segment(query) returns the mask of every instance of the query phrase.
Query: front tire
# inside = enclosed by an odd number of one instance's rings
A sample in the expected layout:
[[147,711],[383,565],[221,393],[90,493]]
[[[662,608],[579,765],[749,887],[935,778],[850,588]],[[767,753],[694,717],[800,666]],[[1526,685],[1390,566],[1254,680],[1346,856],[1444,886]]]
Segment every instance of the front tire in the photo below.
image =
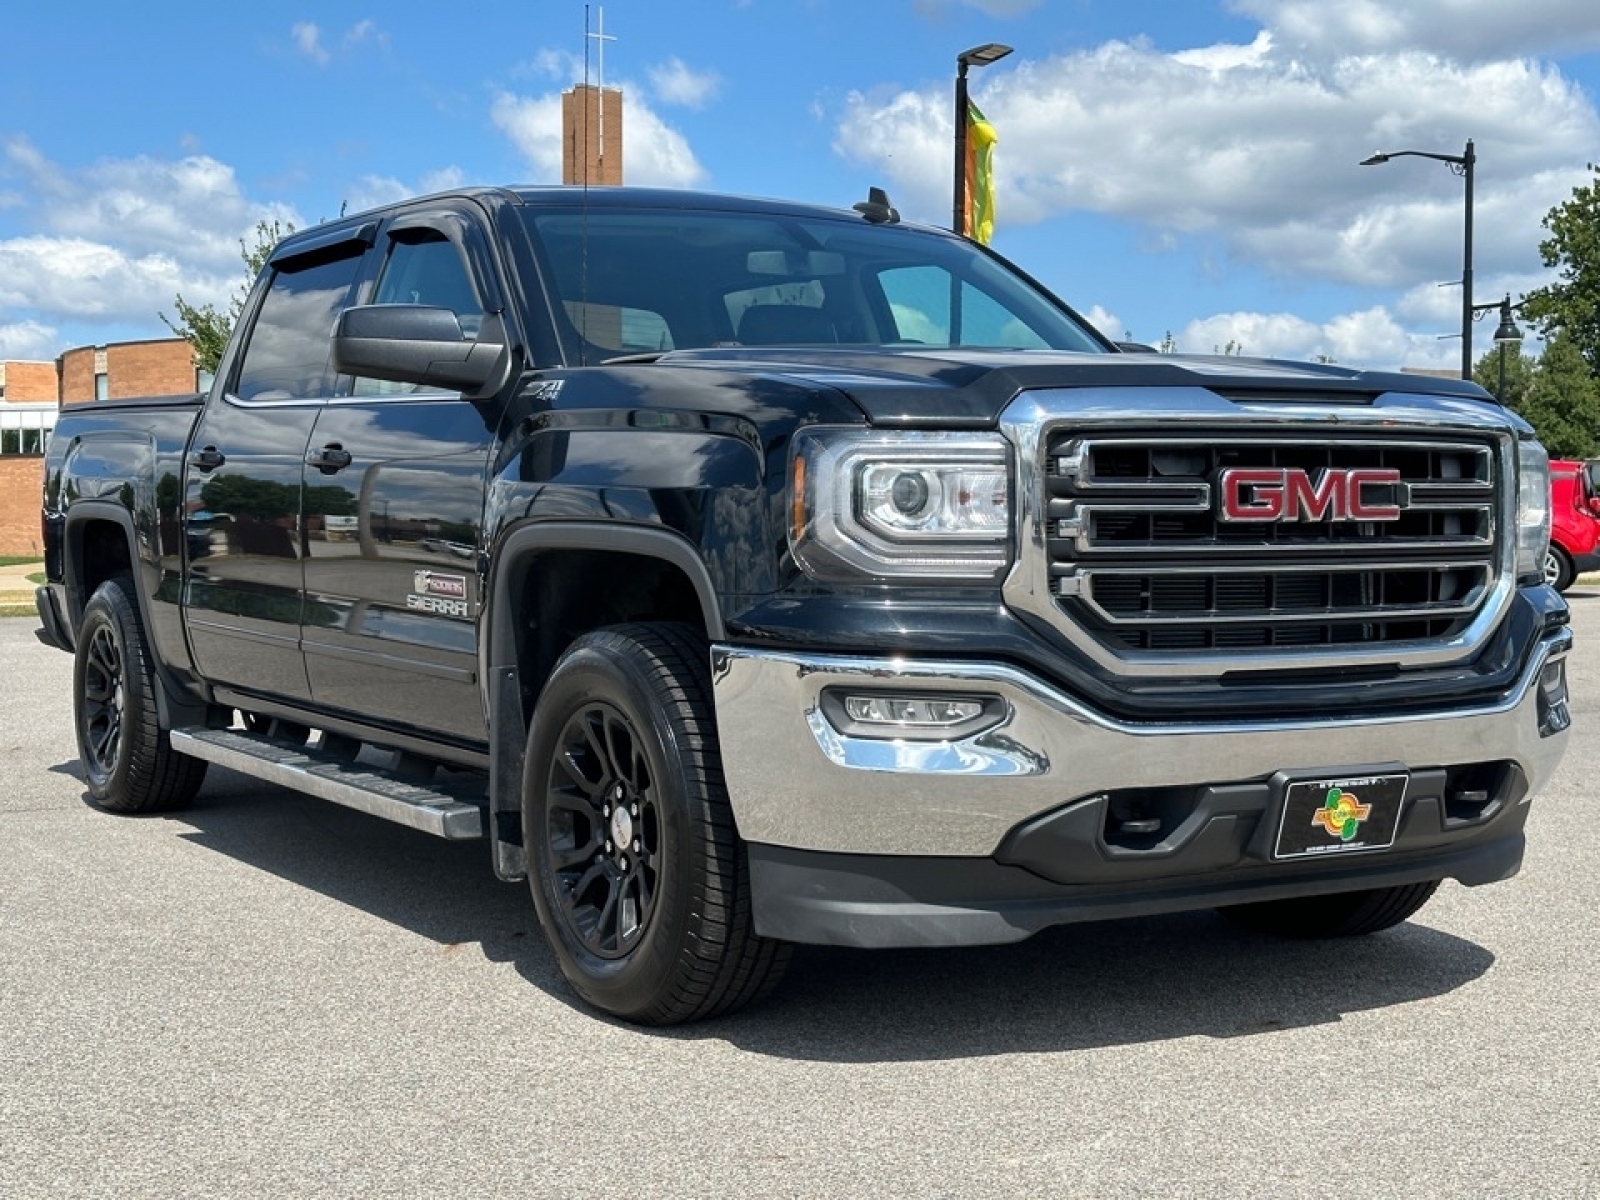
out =
[[133,598],[131,579],[119,576],[102,584],[89,601],[77,636],[74,663],[74,711],[79,752],[90,796],[101,808],[120,813],[155,813],[181,808],[191,801],[205,778],[207,762],[173,751],[160,720],[153,663]]
[[1218,909],[1223,916],[1237,924],[1261,932],[1301,939],[1362,936],[1393,927],[1409,919],[1433,896],[1441,881],[1435,880],[1415,884],[1230,906]]
[[786,965],[791,948],[754,933],[746,856],[736,831],[724,782],[711,703],[707,646],[695,630],[673,624],[633,624],[601,630],[578,639],[560,659],[541,693],[530,728],[523,789],[523,821],[532,893],[542,926],[566,978],[587,1002],[620,1018],[655,1025],[673,1024],[733,1011],[772,990]]

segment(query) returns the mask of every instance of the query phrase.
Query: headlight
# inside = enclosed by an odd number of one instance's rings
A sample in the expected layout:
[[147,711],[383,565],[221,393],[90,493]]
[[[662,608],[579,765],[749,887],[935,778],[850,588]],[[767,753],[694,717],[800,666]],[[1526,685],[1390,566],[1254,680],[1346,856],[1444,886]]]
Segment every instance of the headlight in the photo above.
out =
[[1534,439],[1527,437],[1517,443],[1518,466],[1517,549],[1517,574],[1519,583],[1538,584],[1543,578],[1543,565],[1551,530],[1549,457],[1543,447]]
[[1000,435],[910,431],[897,433],[817,427],[796,434],[791,483],[790,544],[797,561],[814,577],[843,580],[916,578],[984,581],[998,577],[1011,562],[1010,458],[1008,444]]

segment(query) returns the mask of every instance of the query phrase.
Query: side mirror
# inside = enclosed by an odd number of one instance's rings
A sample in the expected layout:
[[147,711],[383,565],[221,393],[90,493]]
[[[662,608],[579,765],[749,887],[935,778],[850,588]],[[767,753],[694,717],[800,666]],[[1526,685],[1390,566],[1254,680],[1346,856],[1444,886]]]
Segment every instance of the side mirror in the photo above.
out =
[[499,316],[485,315],[478,338],[470,340],[465,336],[456,313],[447,308],[416,305],[372,305],[347,308],[336,321],[332,346],[332,363],[338,373],[479,394],[497,390],[504,380],[510,357]]

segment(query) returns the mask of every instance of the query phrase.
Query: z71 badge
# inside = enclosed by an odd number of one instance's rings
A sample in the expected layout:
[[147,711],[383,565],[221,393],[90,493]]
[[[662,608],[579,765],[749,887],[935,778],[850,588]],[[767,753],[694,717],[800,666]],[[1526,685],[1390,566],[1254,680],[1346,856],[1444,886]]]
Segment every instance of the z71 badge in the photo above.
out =
[[416,570],[413,576],[413,592],[406,597],[406,607],[411,610],[463,618],[468,616],[467,581],[465,576],[439,573],[427,570]]

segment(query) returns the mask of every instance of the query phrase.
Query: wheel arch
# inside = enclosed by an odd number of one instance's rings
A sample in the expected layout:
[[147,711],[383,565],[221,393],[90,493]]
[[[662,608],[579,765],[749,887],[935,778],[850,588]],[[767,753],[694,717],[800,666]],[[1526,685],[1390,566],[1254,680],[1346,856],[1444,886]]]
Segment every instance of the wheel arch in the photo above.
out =
[[504,880],[523,878],[526,866],[521,829],[521,787],[528,726],[539,692],[561,654],[579,636],[608,625],[637,620],[672,620],[699,625],[709,642],[725,637],[721,606],[712,577],[693,544],[680,535],[663,529],[582,522],[538,522],[511,531],[497,543],[486,591],[486,611],[480,629],[480,670],[489,718],[491,823],[495,871]]
[[138,552],[137,533],[132,514],[119,503],[87,500],[74,504],[66,514],[62,571],[70,621],[75,631],[80,622],[87,602],[97,588],[108,579],[125,573],[134,579],[134,599],[142,620],[146,620],[146,597],[139,570],[142,558]]
[[205,723],[208,709],[204,702],[187,694],[170,676],[170,665],[162,659],[152,617],[153,588],[160,566],[140,551],[139,535],[133,514],[123,504],[98,500],[77,501],[67,512],[63,530],[62,580],[68,625],[75,645],[85,609],[97,589],[108,580],[125,574],[131,581],[130,597],[155,661],[156,699],[159,715],[165,728]]

